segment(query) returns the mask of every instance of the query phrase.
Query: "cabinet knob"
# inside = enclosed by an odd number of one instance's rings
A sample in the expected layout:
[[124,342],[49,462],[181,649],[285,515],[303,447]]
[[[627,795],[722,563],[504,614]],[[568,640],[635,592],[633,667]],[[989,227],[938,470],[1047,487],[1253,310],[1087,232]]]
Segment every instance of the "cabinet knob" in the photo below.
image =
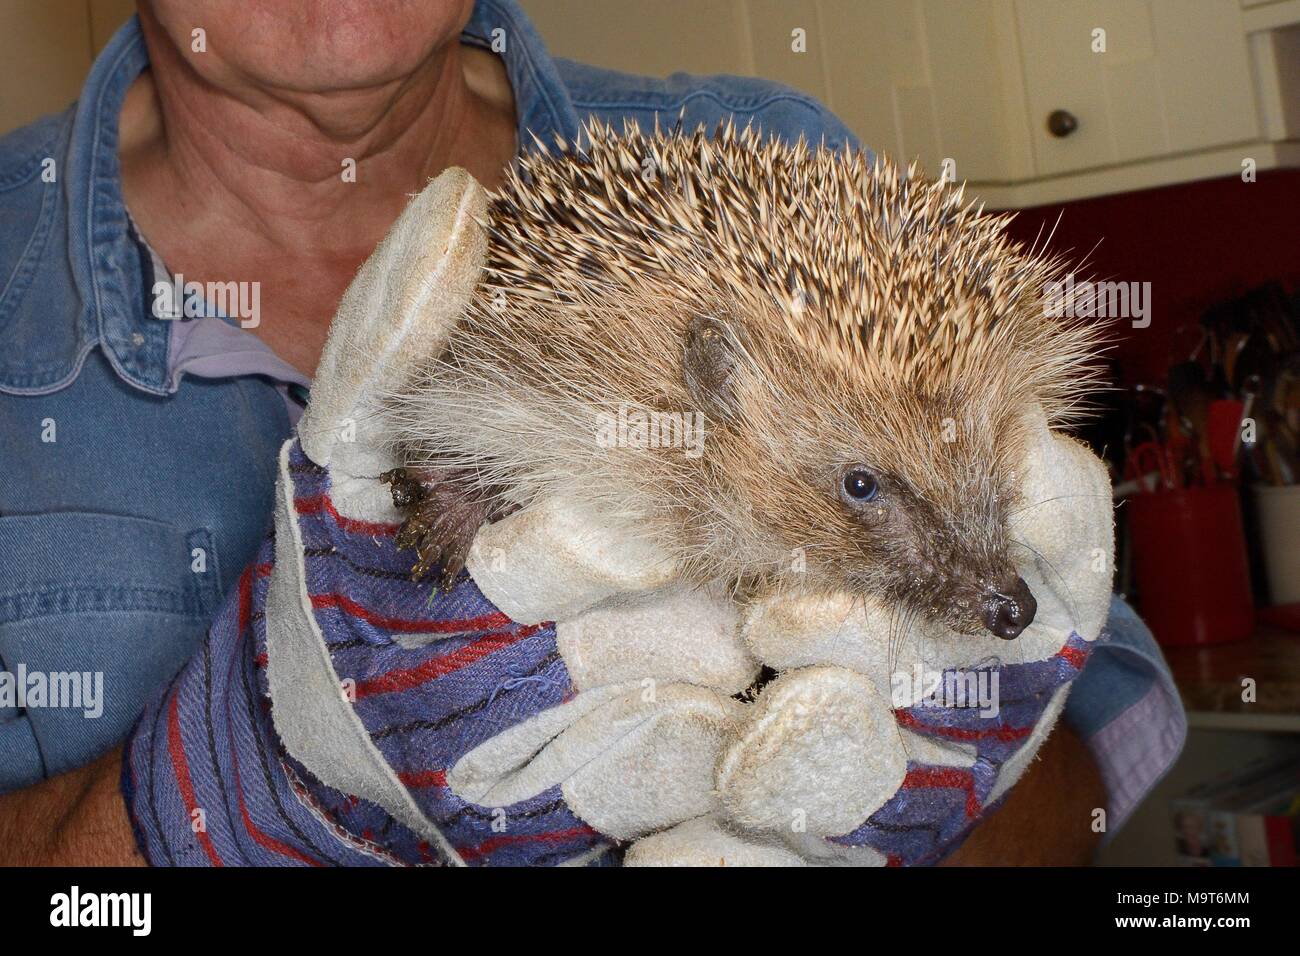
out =
[[1078,120],[1072,113],[1066,110],[1057,109],[1048,116],[1047,123],[1048,130],[1054,137],[1063,138],[1073,133],[1078,127]]

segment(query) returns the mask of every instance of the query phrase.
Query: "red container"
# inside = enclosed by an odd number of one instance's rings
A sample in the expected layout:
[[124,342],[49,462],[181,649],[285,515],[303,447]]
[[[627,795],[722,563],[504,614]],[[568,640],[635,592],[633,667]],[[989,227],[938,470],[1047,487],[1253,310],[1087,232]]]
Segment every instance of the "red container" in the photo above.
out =
[[1170,646],[1228,643],[1250,637],[1255,621],[1243,529],[1236,488],[1229,483],[1136,495],[1129,500],[1129,522],[1141,614],[1160,643]]

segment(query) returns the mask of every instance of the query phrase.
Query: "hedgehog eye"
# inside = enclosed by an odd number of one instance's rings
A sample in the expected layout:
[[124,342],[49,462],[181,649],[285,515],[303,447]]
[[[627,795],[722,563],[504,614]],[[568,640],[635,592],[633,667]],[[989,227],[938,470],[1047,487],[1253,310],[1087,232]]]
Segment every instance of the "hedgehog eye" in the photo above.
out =
[[852,505],[861,505],[873,500],[879,495],[879,486],[876,476],[866,469],[854,467],[845,472],[841,484],[841,493],[846,502]]

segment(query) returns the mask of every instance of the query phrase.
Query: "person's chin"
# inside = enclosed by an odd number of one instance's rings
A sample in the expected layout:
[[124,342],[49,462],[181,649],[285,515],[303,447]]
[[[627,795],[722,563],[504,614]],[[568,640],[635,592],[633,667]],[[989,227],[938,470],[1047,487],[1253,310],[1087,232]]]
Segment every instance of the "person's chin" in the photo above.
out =
[[404,79],[419,67],[434,50],[458,36],[473,10],[472,0],[394,0],[378,4],[367,0],[173,0],[152,6],[153,13],[173,42],[183,47],[191,45],[193,29],[204,28],[208,50],[218,54],[226,68],[235,70],[264,88],[303,93],[326,93],[365,89]]

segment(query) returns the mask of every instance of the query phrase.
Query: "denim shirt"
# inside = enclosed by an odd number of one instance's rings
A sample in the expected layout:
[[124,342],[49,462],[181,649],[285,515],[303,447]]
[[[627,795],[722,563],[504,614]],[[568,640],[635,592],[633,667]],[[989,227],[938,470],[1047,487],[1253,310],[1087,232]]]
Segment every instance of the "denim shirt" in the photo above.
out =
[[[121,191],[117,119],[127,89],[149,62],[138,24],[132,17],[97,58],[77,104],[0,139],[0,672],[103,674],[102,714],[90,720],[78,707],[0,706],[0,792],[85,763],[123,738],[146,700],[195,651],[213,614],[268,528],[277,448],[290,432],[290,418],[277,383],[257,373],[205,379],[170,367],[175,322],[152,317],[145,305],[153,274],[148,256],[133,238]],[[461,41],[489,48],[497,39],[517,104],[519,143],[576,137],[584,119],[682,122],[689,128],[733,117],[775,136],[857,145],[848,129],[816,100],[772,82],[732,76],[644,78],[550,58],[531,24],[510,0],[479,0]],[[1182,742],[1182,716],[1160,655],[1139,621],[1102,638],[1116,653],[1096,653],[1071,701],[1071,720],[1090,739],[1106,731],[1128,746],[1136,733],[1145,749],[1108,768],[1106,753],[1098,754],[1108,785],[1140,795],[1161,775]]]

